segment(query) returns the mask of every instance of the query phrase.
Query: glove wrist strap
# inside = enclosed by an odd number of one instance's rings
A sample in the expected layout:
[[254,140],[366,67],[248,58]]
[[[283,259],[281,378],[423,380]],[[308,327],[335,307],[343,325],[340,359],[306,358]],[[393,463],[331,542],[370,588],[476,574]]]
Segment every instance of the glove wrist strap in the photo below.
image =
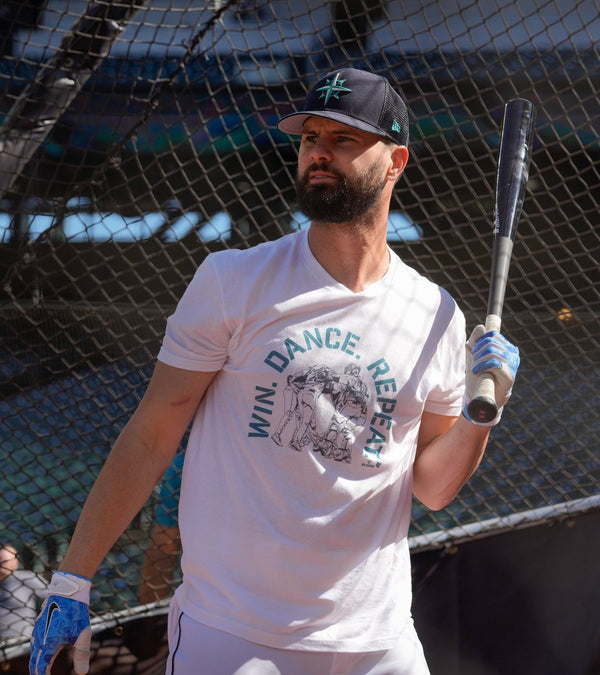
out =
[[48,587],[48,595],[58,595],[72,599],[89,605],[91,586],[91,579],[66,572],[58,571],[53,573],[51,581]]

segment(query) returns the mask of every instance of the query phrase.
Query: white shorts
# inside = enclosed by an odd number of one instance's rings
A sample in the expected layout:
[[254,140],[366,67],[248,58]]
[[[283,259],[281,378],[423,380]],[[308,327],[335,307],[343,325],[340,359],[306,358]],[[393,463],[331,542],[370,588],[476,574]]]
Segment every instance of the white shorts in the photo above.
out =
[[339,653],[304,651],[272,648],[253,643],[197,622],[182,613],[174,597],[170,605],[168,631],[169,647],[166,675],[430,675],[412,620],[406,627],[396,645],[391,650],[384,651],[357,653]]

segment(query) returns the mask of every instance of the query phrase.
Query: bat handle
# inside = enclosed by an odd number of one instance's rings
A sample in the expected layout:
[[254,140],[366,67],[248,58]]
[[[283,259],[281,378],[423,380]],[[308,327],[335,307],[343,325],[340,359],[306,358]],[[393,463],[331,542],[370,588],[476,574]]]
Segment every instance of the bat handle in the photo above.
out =
[[[478,378],[474,394],[467,406],[467,411],[470,417],[474,422],[487,423],[492,421],[496,416],[498,412],[498,407],[495,398],[495,382],[492,376],[488,373],[482,373]],[[495,314],[490,314],[486,317],[485,328],[486,332],[491,330],[495,330],[499,331],[501,326],[501,317]]]

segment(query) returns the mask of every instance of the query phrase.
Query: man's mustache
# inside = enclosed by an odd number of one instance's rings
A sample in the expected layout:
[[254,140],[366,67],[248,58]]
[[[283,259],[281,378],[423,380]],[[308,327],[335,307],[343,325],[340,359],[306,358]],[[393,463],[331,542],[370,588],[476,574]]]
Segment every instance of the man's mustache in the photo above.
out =
[[343,174],[337,170],[333,168],[326,162],[322,162],[320,163],[314,163],[307,168],[300,178],[300,184],[304,186],[308,183],[310,174],[316,171],[325,171],[334,175],[339,179],[343,179]]

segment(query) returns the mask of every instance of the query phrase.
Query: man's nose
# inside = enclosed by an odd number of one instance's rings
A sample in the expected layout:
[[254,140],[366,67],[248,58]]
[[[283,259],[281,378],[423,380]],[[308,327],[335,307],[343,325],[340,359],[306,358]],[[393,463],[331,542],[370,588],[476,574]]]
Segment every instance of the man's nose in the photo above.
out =
[[311,157],[317,164],[324,161],[328,162],[331,161],[333,155],[331,145],[327,140],[323,139],[318,139],[314,144],[311,149]]

